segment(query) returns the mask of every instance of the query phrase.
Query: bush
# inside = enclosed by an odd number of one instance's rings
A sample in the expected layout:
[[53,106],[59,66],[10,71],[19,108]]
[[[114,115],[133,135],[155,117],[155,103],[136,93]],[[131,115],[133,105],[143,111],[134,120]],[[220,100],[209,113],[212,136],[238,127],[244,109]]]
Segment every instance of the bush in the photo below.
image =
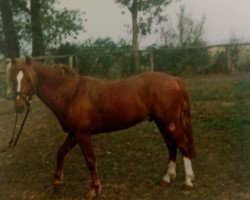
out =
[[227,59],[226,52],[224,51],[220,51],[218,52],[214,55],[213,60],[211,66],[211,72],[215,73],[224,72],[228,72],[227,65]]
[[155,51],[155,57],[154,55],[155,65],[155,69],[161,71],[163,71],[174,74],[198,73],[202,73],[203,70],[209,65],[210,61],[210,56],[207,49],[205,48],[189,48],[183,49],[185,48],[180,48],[164,49],[164,47]]
[[78,70],[80,74],[100,76],[111,77],[116,76],[120,76],[120,75],[128,72],[131,65],[130,45],[126,44],[126,42],[122,40],[120,42],[116,43],[109,38],[102,39],[101,38],[94,40],[86,40],[83,44],[79,45],[73,44],[74,45],[66,44],[60,46],[59,49],[60,54],[64,54],[70,52],[75,54],[78,58]]

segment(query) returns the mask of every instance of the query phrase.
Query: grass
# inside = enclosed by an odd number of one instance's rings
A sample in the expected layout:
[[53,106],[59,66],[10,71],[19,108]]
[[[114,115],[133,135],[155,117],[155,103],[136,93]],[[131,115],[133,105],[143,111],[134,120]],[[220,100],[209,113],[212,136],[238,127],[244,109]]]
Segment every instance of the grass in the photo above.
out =
[[[221,200],[236,199],[245,200],[250,199],[250,174],[249,170],[250,162],[250,116],[250,74],[237,74],[235,75],[217,75],[205,77],[193,77],[188,80],[192,105],[193,124],[197,151],[197,157],[193,162],[196,176],[194,190],[187,192],[182,189],[184,179],[183,164],[180,153],[177,162],[177,179],[170,188],[159,188],[159,183],[166,170],[168,156],[164,142],[153,123],[142,123],[130,129],[110,134],[102,134],[94,136],[93,141],[98,164],[98,170],[102,181],[103,191],[99,199],[140,200],[162,199],[181,200]],[[57,149],[67,135],[61,134],[61,129],[51,112],[37,100],[33,100],[32,111],[18,145],[14,150],[0,155],[0,199],[58,199],[63,200],[74,199],[81,199],[86,192],[90,183],[90,178],[80,149],[77,147],[71,151],[65,162],[65,182],[59,194],[54,194],[52,184],[55,165],[55,156]],[[14,120],[13,107],[12,103],[5,101],[0,101],[1,108],[0,113],[0,143],[1,147],[7,144]]]
[[[249,172],[241,170],[250,165],[249,151],[246,147],[249,141],[249,127],[250,121],[249,117],[250,109],[249,105],[250,95],[250,80],[248,79],[243,80],[237,79],[225,79],[223,80],[218,80],[215,82],[209,81],[202,84],[191,84],[192,98],[196,100],[194,102],[193,100],[195,129],[197,133],[196,138],[197,146],[200,146],[200,157],[206,165],[210,169],[209,173],[215,178],[220,178],[225,181],[214,181],[221,184],[217,185],[222,190],[214,191],[212,199],[236,199],[239,195],[239,199],[249,199],[249,191],[245,191],[246,195],[241,193],[242,188],[249,188],[249,181],[250,179]],[[225,193],[230,190],[229,194]],[[211,185],[211,181],[207,180]],[[201,88],[203,88],[201,93]]]

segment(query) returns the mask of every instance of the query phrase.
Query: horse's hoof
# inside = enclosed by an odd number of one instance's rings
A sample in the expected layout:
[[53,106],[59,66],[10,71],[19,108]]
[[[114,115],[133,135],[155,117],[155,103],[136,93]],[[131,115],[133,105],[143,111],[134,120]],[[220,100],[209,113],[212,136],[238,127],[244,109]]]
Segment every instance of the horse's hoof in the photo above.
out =
[[96,198],[97,196],[97,194],[95,192],[89,191],[87,194],[85,199],[88,200],[92,200]]
[[58,193],[62,190],[61,189],[62,184],[61,183],[59,184],[54,183],[54,193]]
[[171,184],[171,183],[166,181],[162,179],[160,183],[160,187],[166,188],[170,188]]
[[171,181],[175,181],[176,177],[176,173],[169,173],[169,176]]
[[87,195],[85,199],[86,200],[92,200],[96,198],[96,196],[89,196]]
[[185,184],[183,186],[183,190],[185,191],[189,191],[193,190],[193,186],[192,186]]

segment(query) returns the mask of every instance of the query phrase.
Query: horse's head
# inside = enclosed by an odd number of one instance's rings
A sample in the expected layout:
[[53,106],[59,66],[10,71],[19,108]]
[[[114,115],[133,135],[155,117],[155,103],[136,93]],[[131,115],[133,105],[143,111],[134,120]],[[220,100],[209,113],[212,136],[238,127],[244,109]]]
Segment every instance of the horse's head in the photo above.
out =
[[15,108],[16,112],[21,113],[24,111],[25,106],[29,106],[31,98],[35,91],[35,81],[36,79],[34,71],[31,65],[31,61],[30,58],[26,57],[26,59],[19,59],[21,60],[12,59],[11,64],[11,66],[9,76],[9,82],[10,82],[12,86],[12,90],[14,91],[15,95]]

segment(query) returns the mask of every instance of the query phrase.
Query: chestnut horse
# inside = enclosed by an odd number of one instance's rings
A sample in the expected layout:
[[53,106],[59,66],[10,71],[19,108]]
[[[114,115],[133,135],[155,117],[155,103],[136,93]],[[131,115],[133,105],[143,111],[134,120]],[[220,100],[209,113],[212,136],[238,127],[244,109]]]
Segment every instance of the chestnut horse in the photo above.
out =
[[32,94],[36,94],[39,98],[55,115],[64,131],[68,133],[68,137],[59,149],[57,156],[57,164],[55,173],[54,184],[56,188],[61,185],[63,181],[63,162],[66,155],[76,144],[79,144],[83,152],[85,160],[91,176],[92,183],[89,191],[87,195],[90,199],[96,197],[101,190],[101,183],[97,171],[97,166],[91,138],[93,134],[124,129],[146,120],[152,120],[156,123],[167,146],[169,153],[169,159],[167,172],[161,181],[162,185],[168,185],[176,178],[176,164],[177,148],[179,148],[183,157],[185,173],[185,181],[184,185],[187,187],[193,187],[192,181],[194,177],[191,161],[195,156],[195,152],[191,122],[190,104],[186,84],[182,79],[158,72],[148,72],[136,75],[123,80],[116,80],[112,81],[102,80],[85,76],[78,76],[69,68],[56,66],[52,67],[44,63],[33,61],[28,57],[20,60],[13,59],[9,78],[16,92],[15,105],[16,112],[22,113]]

